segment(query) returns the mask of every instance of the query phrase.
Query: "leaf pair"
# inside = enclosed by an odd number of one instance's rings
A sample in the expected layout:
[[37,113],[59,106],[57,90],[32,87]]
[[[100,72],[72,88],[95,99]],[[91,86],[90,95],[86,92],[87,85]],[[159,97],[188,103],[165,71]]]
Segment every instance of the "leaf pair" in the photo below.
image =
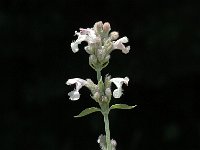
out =
[[[79,115],[73,117],[82,117],[90,114],[96,112],[100,111],[101,113],[101,109],[94,107],[89,107],[91,108],[87,108],[80,113]],[[124,104],[114,104],[116,105],[112,105],[110,108],[110,110],[115,109],[131,109],[137,106],[138,105],[132,106],[131,106]]]

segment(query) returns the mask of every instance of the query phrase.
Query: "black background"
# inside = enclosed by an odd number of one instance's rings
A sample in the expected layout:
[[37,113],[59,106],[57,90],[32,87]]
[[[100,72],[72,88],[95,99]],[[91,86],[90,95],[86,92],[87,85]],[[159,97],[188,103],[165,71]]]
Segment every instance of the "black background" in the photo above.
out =
[[117,50],[112,53],[110,64],[102,73],[104,75],[108,73],[114,77],[123,77],[128,76],[130,79],[129,86],[124,86],[124,96],[119,100],[114,98],[113,103],[125,103],[131,105],[138,104],[137,108],[130,110],[114,110],[110,115],[111,137],[118,141],[118,150],[196,150],[200,149],[199,88],[200,62],[199,64],[200,48],[199,42],[200,36],[200,22],[197,2],[191,1],[176,1],[170,0],[166,1],[122,0],[124,1],[104,0],[100,1],[62,0],[53,1],[47,0],[5,0],[0,2],[0,38],[1,83],[2,87],[1,94],[1,116],[0,150],[77,150],[82,149],[89,150],[100,149],[96,141],[99,135],[104,133],[103,117],[97,113],[78,119],[72,117],[87,107],[96,106],[95,102],[91,100],[89,91],[85,88],[81,89],[81,99],[74,102],[69,100],[67,94],[73,87],[65,85],[66,79],[77,77],[85,79],[90,78],[95,80],[97,74],[88,66],[88,54],[83,50],[84,42],[79,52],[75,54],[71,51],[70,45],[71,41],[76,39],[73,32],[81,27],[85,28],[90,27],[97,21],[110,22],[112,30],[119,31],[121,37],[126,36],[130,39],[129,44],[131,48],[130,53],[126,55]]

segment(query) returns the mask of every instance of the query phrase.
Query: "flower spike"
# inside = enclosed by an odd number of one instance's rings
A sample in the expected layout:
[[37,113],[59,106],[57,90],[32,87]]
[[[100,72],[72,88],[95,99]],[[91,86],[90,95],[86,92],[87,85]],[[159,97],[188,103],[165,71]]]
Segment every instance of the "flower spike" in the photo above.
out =
[[[123,89],[122,87],[125,83],[128,87],[129,77],[121,78],[113,78],[109,75],[105,76],[104,80],[103,80],[101,72],[109,63],[111,56],[112,51],[116,49],[121,51],[122,53],[127,54],[130,50],[130,46],[126,46],[129,40],[126,36],[119,38],[119,33],[116,31],[111,31],[110,23],[106,22],[98,21],[100,22],[96,22],[92,28],[80,28],[79,31],[75,31],[75,36],[77,36],[77,39],[71,43],[71,48],[74,53],[79,52],[79,45],[84,41],[88,43],[84,48],[89,55],[89,64],[96,72],[96,77],[97,81],[96,83],[89,79],[84,80],[79,78],[74,78],[70,79],[65,83],[68,85],[76,84],[74,90],[68,93],[69,99],[75,101],[79,99],[80,95],[79,90],[84,86],[90,90],[91,94],[91,98],[99,104],[99,108],[95,107],[85,108],[80,114],[74,117],[82,117],[90,114],[96,112],[101,112],[104,118],[105,130],[105,135],[100,135],[97,142],[100,144],[101,150],[116,150],[116,145],[117,145],[116,141],[110,138],[109,119],[109,112],[114,109],[132,109],[137,105],[131,106],[124,104],[115,104],[110,107],[110,104],[112,97],[116,98],[120,98],[123,94]],[[113,82],[116,87],[113,91],[111,87]]]

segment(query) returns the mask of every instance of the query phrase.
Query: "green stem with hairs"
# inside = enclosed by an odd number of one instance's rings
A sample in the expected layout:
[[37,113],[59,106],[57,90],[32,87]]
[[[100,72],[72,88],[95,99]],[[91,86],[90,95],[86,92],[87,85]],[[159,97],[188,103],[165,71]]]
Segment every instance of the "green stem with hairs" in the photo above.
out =
[[103,114],[104,118],[105,129],[106,135],[106,140],[107,150],[111,150],[111,146],[110,135],[109,122],[108,113],[105,113]]
[[96,69],[97,75],[97,80],[99,81],[101,78],[101,69]]
[[[111,150],[111,146],[110,135],[109,120],[108,116],[109,114],[109,103],[105,103],[107,104],[101,106],[102,113],[104,117],[105,130],[106,136],[106,140],[107,150]],[[97,75],[97,80],[100,81],[101,77],[101,69],[97,68],[99,69],[96,69]]]

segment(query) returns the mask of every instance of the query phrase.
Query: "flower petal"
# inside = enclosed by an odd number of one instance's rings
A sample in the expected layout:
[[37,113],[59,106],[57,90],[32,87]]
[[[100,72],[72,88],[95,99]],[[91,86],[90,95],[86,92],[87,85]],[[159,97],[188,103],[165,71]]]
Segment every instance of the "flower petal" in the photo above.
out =
[[80,28],[80,32],[75,31],[75,35],[79,36],[77,37],[79,38],[75,41],[71,43],[71,48],[74,53],[78,52],[79,50],[78,45],[82,43],[81,42],[85,41],[89,43],[88,44],[94,43],[98,42],[98,39],[95,33],[94,29],[87,28],[87,29]]
[[122,43],[127,43],[128,42],[128,38],[127,37],[123,37],[117,40],[118,41],[113,42],[113,49],[118,49],[122,50],[122,52],[126,54],[129,53],[130,47],[131,46],[124,47],[126,46]]
[[126,77],[124,78],[112,78],[110,81],[114,83],[116,86],[118,88],[113,91],[113,97],[118,98],[120,98],[122,96],[123,92],[121,91],[123,91],[122,86],[124,82],[127,86],[128,85],[129,79],[130,78]]
[[128,87],[129,78],[127,77],[124,78],[124,82]]
[[113,92],[113,97],[116,98],[120,98],[122,96],[123,92],[122,93],[122,88],[117,88],[119,89],[115,89]]
[[83,86],[88,82],[84,80],[79,78],[72,78],[74,79],[70,79],[65,83],[68,85],[76,84],[76,88],[72,91],[67,94],[71,97],[68,99],[73,100],[78,100],[80,98],[80,94],[79,91],[82,87]]
[[79,48],[78,49],[78,44],[81,44],[82,41],[86,41],[87,37],[87,35],[83,35],[76,31],[75,30],[75,35],[78,35],[78,39],[75,41],[71,43],[71,47],[73,52],[75,53],[78,52]]
[[69,96],[71,97],[68,99],[73,100],[78,100],[80,97],[80,93],[77,91],[76,90],[69,92],[68,95]]
[[74,53],[78,52],[79,51],[78,44],[77,42],[72,42],[71,44],[71,48]]

